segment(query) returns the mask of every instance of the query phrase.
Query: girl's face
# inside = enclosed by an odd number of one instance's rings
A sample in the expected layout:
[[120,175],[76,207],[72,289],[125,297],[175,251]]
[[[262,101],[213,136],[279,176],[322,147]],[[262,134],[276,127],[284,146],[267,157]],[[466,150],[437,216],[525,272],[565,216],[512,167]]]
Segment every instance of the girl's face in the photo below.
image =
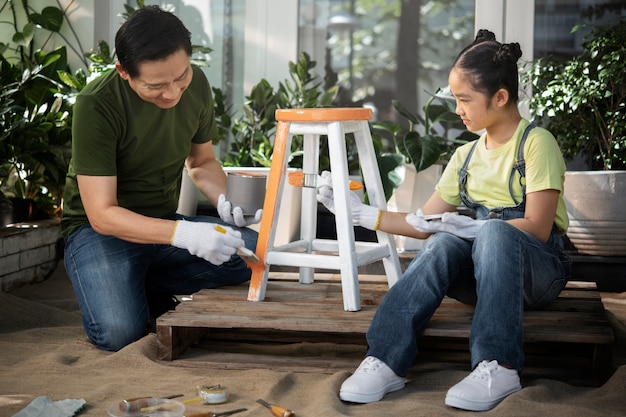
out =
[[453,68],[450,73],[448,80],[451,92],[456,97],[456,113],[461,119],[469,131],[477,132],[490,126],[493,121],[493,115],[490,98],[484,94],[473,89],[469,80],[462,71],[457,68]]

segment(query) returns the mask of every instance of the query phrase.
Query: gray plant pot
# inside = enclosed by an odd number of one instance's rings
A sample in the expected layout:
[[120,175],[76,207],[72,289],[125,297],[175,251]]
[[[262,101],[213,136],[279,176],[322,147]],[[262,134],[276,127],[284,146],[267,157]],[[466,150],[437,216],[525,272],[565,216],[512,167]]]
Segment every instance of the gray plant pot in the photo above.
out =
[[564,197],[570,222],[567,235],[571,242],[580,254],[603,256],[626,256],[626,171],[567,171],[565,175],[565,188]]

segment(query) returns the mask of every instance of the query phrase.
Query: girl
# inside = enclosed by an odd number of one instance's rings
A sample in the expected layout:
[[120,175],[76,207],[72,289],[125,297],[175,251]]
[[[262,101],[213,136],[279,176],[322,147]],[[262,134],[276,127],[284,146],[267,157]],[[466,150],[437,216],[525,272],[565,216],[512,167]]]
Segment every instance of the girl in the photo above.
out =
[[[366,357],[353,375],[342,384],[339,395],[342,400],[363,403],[378,401],[387,393],[404,388],[406,374],[418,352],[418,338],[445,295],[476,305],[470,339],[472,373],[447,391],[445,402],[448,406],[475,411],[490,410],[509,395],[521,389],[519,374],[524,366],[523,331],[524,309],[543,307],[556,298],[565,285],[570,273],[570,261],[563,252],[561,235],[566,232],[568,221],[562,194],[565,165],[556,141],[548,131],[533,127],[518,111],[518,77],[517,62],[521,55],[519,43],[500,44],[488,30],[480,30],[474,41],[459,54],[449,74],[449,86],[456,99],[456,112],[470,131],[485,131],[478,140],[460,147],[453,155],[432,195],[425,205],[414,214],[381,211],[351,198],[355,225],[428,240],[397,283],[389,291],[381,303],[367,332],[368,350]],[[318,200],[332,211],[334,205],[331,184],[319,187]],[[454,213],[459,205],[474,209],[476,219]],[[429,220],[425,215],[442,214],[439,219]]]

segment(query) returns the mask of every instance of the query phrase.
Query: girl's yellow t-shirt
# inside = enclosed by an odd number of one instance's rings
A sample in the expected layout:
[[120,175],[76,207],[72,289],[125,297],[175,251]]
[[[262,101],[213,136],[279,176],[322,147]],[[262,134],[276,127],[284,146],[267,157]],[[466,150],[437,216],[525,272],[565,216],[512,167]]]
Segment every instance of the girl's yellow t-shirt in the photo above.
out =
[[[485,145],[486,133],[480,137],[469,163],[466,189],[469,197],[474,201],[490,209],[502,207],[511,207],[516,205],[509,192],[509,180],[513,166],[517,159],[517,150],[523,133],[530,121],[523,119],[509,142],[495,149],[488,150]],[[530,131],[525,143],[523,154],[526,166],[526,194],[549,189],[557,189],[560,193],[555,220],[555,224],[561,233],[565,233],[569,223],[563,195],[564,174],[566,169],[562,154],[553,135],[543,128],[535,127]],[[461,205],[460,188],[458,180],[459,172],[473,144],[473,141],[458,148],[447,165],[436,188],[443,200],[452,205]],[[519,174],[516,170],[513,180],[513,194],[518,202],[522,202],[522,190]]]

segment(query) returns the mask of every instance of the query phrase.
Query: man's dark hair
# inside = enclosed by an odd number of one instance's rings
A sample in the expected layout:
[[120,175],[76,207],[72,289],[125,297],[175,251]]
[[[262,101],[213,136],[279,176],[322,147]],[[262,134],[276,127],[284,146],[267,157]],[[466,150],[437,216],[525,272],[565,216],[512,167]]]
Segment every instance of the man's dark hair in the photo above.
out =
[[117,32],[115,39],[115,45],[118,61],[131,78],[139,76],[139,64],[144,61],[154,61],[164,59],[182,49],[191,57],[192,51],[190,33],[179,19],[171,13],[163,10],[157,6],[146,6],[135,11],[124,23]]

